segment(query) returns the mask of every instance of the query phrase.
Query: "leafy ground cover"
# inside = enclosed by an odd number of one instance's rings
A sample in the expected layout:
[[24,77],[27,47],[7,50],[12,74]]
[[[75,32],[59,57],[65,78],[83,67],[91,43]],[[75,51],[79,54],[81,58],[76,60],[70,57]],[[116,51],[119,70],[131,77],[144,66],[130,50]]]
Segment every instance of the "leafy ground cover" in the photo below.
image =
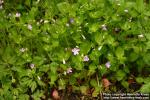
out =
[[109,93],[123,93],[127,92],[132,93],[150,93],[150,16],[150,4],[149,0],[4,0],[6,1],[0,0],[0,100],[46,100],[50,99],[75,100],[81,99],[82,100],[90,100],[102,99],[102,93],[106,92]]

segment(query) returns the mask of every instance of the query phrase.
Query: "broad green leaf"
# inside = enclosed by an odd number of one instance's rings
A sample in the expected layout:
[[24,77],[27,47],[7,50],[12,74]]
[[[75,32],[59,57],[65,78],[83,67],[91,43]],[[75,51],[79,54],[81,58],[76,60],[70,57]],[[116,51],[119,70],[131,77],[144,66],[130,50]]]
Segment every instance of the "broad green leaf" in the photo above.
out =
[[121,81],[126,75],[124,71],[122,70],[118,70],[116,73],[116,77],[118,81]]
[[25,94],[21,94],[20,96],[19,94],[19,99],[22,100],[29,100],[29,95]]
[[150,65],[150,53],[148,53],[144,55],[143,59],[146,64]]
[[145,84],[141,87],[140,92],[145,93],[150,93],[150,83],[147,83]]
[[96,42],[100,45],[104,44],[103,43],[102,40],[103,42],[103,35],[104,34],[100,33],[97,32],[94,37]]
[[101,11],[97,11],[93,12],[90,12],[89,15],[91,18],[100,18],[103,14],[103,12]]
[[59,10],[62,14],[65,14],[69,12],[70,8],[70,4],[66,2],[62,2],[62,3],[57,4],[57,6]]
[[64,79],[59,79],[58,82],[60,91],[61,89],[65,89],[65,87],[66,83]]
[[129,86],[129,83],[126,81],[122,81],[121,83],[127,90]]
[[137,8],[138,12],[143,13],[144,9],[144,1],[142,0],[136,0],[136,10]]
[[118,59],[122,58],[124,55],[124,49],[120,47],[118,47],[115,52],[116,55]]
[[56,80],[57,80],[58,76],[57,74],[51,73],[49,75],[50,80],[50,84],[53,85],[54,85]]
[[144,83],[142,82],[144,81],[142,77],[136,77],[136,82],[140,83]]
[[98,66],[101,76],[102,76],[107,73],[107,68],[103,65],[104,66],[100,66],[102,65]]
[[132,61],[133,62],[137,60],[139,56],[137,53],[133,52],[129,55],[129,61]]
[[96,23],[89,26],[89,32],[96,32],[99,28],[100,27],[98,23]]
[[82,94],[86,95],[87,93],[87,91],[88,87],[86,86],[80,86],[80,90]]
[[94,79],[93,78],[90,82],[90,85],[93,87],[97,87],[98,85],[96,80]]
[[97,89],[96,87],[93,93],[92,92],[92,97],[97,97],[99,94],[101,90],[101,87],[97,87]]

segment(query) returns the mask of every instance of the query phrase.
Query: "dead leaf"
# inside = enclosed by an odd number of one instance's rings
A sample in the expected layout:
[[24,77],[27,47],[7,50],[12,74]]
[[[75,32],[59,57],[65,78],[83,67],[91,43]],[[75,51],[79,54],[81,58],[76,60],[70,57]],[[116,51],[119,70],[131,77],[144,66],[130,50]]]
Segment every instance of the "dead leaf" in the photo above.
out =
[[53,96],[54,100],[59,100],[60,98],[60,97],[58,92],[55,88],[52,93],[52,98]]
[[107,78],[103,78],[102,81],[103,87],[105,88],[109,88],[109,87],[111,84]]

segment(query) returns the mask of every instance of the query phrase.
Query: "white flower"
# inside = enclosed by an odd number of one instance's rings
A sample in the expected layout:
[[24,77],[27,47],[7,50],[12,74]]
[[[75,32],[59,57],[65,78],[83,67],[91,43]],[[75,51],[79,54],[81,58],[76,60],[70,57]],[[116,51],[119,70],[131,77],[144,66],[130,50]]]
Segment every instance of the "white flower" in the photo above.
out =
[[63,74],[66,75],[67,74],[65,70]]
[[80,50],[79,48],[73,48],[72,51],[74,55],[78,55]]
[[21,15],[21,14],[17,12],[15,16],[16,17],[20,17]]
[[143,38],[144,36],[145,35],[141,34],[137,36],[140,38]]
[[0,9],[3,9],[3,7],[4,6],[0,5]]
[[37,0],[36,3],[37,4],[41,1],[39,0]]
[[116,16],[120,16],[118,13]]
[[33,69],[35,66],[35,64],[30,64],[31,69]]
[[81,35],[84,40],[86,39],[84,35],[82,33]]
[[102,47],[103,46],[98,47],[98,51],[99,51],[103,48]]
[[20,52],[24,52],[27,51],[27,48],[22,48],[21,47]]
[[69,27],[70,26],[69,23],[66,23],[66,26]]
[[88,60],[89,62],[89,58],[86,54],[86,56],[84,56],[83,61],[87,62]]
[[37,76],[38,80],[41,80],[41,77],[39,76]]
[[63,64],[66,64],[65,60],[63,58]]
[[72,67],[68,68],[66,72],[69,74],[70,73],[72,73],[72,68],[70,68]]
[[110,68],[111,65],[110,62],[108,62],[104,65],[108,68]]
[[74,19],[72,18],[70,18],[70,23],[74,23]]
[[102,29],[102,30],[106,31],[107,29],[106,25],[105,24],[101,25]]
[[41,20],[38,22],[42,23],[43,21],[43,19],[39,19]]
[[128,13],[128,10],[126,9],[125,8],[124,12]]
[[38,25],[41,23],[39,22],[35,23]]
[[30,24],[28,24],[27,28],[30,30],[32,30],[32,25]]
[[44,23],[48,23],[49,21],[48,20],[44,20]]
[[118,3],[117,5],[119,6],[122,5]]
[[11,12],[10,14],[9,12],[8,17],[12,16]]

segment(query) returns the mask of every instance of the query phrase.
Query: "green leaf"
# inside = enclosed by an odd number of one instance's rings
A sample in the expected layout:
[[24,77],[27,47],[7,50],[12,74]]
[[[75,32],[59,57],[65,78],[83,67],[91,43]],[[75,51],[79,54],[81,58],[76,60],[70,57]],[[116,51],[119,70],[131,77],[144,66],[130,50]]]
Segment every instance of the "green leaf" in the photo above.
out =
[[44,91],[40,90],[39,90],[35,92],[33,92],[35,93],[31,95],[34,100],[41,100],[41,97],[44,96]]
[[3,51],[3,55],[2,58],[4,62],[10,64],[14,64],[15,63],[17,59],[15,58],[17,58],[15,54],[14,49],[12,49],[12,48],[8,46],[7,48],[6,46],[4,53]]
[[150,65],[150,53],[148,53],[144,55],[143,58],[144,62],[149,65]]
[[94,79],[93,78],[90,82],[90,84],[93,88],[94,87],[98,86],[97,81]]
[[76,82],[76,78],[74,76],[70,76],[69,80],[69,84],[74,85]]
[[99,65],[98,68],[100,72],[101,76],[103,76],[106,72],[107,74],[107,68],[104,66]]
[[126,81],[122,81],[121,83],[123,86],[124,87],[127,89],[129,88],[129,83]]
[[139,11],[137,12],[143,13],[144,9],[144,0],[136,0],[136,9]]
[[50,65],[50,68],[53,73],[56,73],[58,66],[58,64],[54,62],[53,61]]
[[120,70],[119,69],[116,73],[116,77],[118,81],[121,81],[126,75],[124,71]]
[[25,94],[21,94],[20,96],[19,94],[19,99],[22,100],[29,100],[29,95]]
[[57,80],[58,76],[57,74],[51,73],[49,75],[50,80],[50,84],[53,85],[54,85],[56,80]]
[[103,43],[102,40],[103,42],[103,35],[104,34],[100,33],[97,32],[94,37],[95,41],[100,45],[104,44]]
[[33,59],[33,63],[37,65],[42,65],[44,61],[44,58],[39,56],[35,56]]
[[149,83],[150,81],[150,77],[146,77],[148,78],[144,78],[144,83]]
[[126,31],[131,28],[131,26],[129,22],[126,22],[125,24],[121,26],[122,29]]
[[31,88],[32,93],[37,87],[37,85],[35,81],[31,82],[31,84],[29,85]]
[[106,35],[103,37],[107,38],[105,40],[105,42],[111,45],[114,45],[114,38],[110,35]]
[[99,94],[101,90],[101,87],[97,87],[97,89],[96,87],[93,93],[92,92],[92,97],[97,97]]
[[122,47],[118,47],[115,52],[116,55],[118,59],[121,59],[124,55],[124,49]]
[[86,86],[80,86],[80,90],[82,94],[86,95],[87,93],[87,91],[88,87]]
[[65,89],[66,81],[64,79],[60,79],[58,80],[59,88],[60,89]]
[[99,25],[100,24],[96,23],[89,26],[89,32],[95,32],[99,29]]
[[91,18],[100,18],[103,14],[103,12],[101,11],[97,11],[93,12],[90,12],[89,15]]
[[81,55],[83,53],[84,54],[88,54],[89,50],[90,52],[91,47],[91,43],[89,42],[85,42],[81,44],[80,49]]
[[136,61],[138,59],[139,55],[134,52],[131,52],[130,56],[129,54],[129,59],[128,60],[132,62]]
[[70,7],[69,3],[65,2],[63,2],[58,4],[57,5],[57,6],[59,10],[62,14],[65,14],[69,12],[70,8]]
[[146,83],[148,84],[145,84],[141,87],[140,92],[145,93],[150,93],[150,83]]
[[139,83],[143,83],[143,81],[144,81],[142,77],[136,77],[136,82]]

